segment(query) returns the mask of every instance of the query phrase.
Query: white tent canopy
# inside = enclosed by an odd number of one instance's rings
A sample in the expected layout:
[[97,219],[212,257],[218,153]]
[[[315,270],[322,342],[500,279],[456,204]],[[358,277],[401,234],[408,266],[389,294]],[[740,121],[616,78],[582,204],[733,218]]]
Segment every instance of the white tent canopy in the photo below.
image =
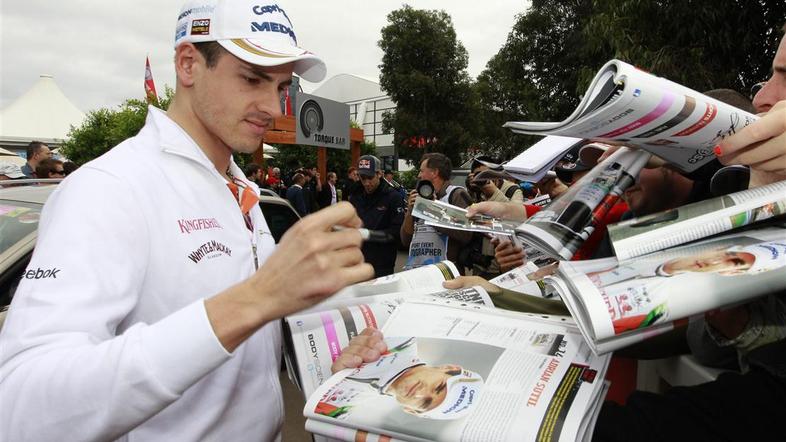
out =
[[51,75],[41,75],[37,82],[26,92],[5,108],[0,111],[0,140],[19,142],[38,140],[46,142],[58,141],[65,139],[72,125],[77,126],[81,125],[85,118],[85,114],[81,111],[68,99],[57,85]]

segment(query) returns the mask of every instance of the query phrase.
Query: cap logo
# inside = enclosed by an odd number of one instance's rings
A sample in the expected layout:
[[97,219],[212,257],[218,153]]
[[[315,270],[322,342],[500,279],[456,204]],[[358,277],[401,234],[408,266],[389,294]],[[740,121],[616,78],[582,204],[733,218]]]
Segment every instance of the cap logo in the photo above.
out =
[[271,5],[261,6],[257,5],[252,8],[252,11],[257,15],[261,15],[276,12],[280,12],[286,18],[290,25],[292,25],[291,21],[285,11],[277,5],[275,4]]
[[187,10],[182,12],[178,17],[178,21],[188,16],[193,13],[202,14],[202,13],[207,14],[214,12],[215,7],[211,5],[201,5],[203,6],[198,6]]
[[366,159],[361,159],[363,160],[359,160],[358,167],[358,168],[365,169],[370,169],[372,168],[370,160]]
[[297,39],[292,29],[282,24],[274,22],[264,22],[260,23],[256,22],[251,22],[251,32],[277,32],[287,34],[297,43]]
[[191,31],[191,35],[209,35],[210,19],[196,19],[192,21]]

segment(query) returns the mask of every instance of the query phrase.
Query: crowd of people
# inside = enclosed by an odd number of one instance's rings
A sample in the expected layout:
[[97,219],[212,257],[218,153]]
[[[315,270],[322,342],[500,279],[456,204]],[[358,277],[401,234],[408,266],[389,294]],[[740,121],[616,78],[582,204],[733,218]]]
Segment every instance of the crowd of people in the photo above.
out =
[[70,161],[63,161],[52,157],[52,153],[48,146],[44,143],[39,141],[31,141],[26,148],[26,160],[24,165],[20,166],[12,162],[4,161],[0,157],[0,181],[27,179],[61,179],[76,170],[77,165]]
[[[445,283],[448,289],[481,283],[495,296],[497,306],[544,313],[567,312],[559,300],[526,300],[504,305],[505,293],[485,279],[523,263],[527,258],[521,248],[507,241],[488,242],[474,233],[430,227],[411,215],[418,189],[404,195],[386,178],[378,157],[362,156],[342,184],[331,171],[324,182],[314,167],[295,170],[287,180],[276,167],[269,173],[254,164],[241,171],[231,154],[255,152],[272,120],[281,114],[279,96],[290,85],[293,72],[312,82],[321,81],[327,71],[322,59],[298,46],[291,20],[279,5],[261,7],[247,0],[217,0],[185,4],[176,23],[175,55],[176,89],[167,112],[151,106],[143,130],[72,174],[51,197],[41,218],[37,246],[27,269],[42,277],[22,278],[0,337],[0,387],[13,406],[0,408],[0,440],[278,440],[283,416],[279,376],[282,342],[279,318],[315,305],[346,286],[395,272],[395,253],[400,248],[409,248],[408,268],[450,258],[468,275]],[[716,381],[694,387],[675,388],[664,394],[633,392],[625,406],[607,402],[595,423],[595,440],[763,440],[782,433],[786,384],[786,315],[780,292],[769,297],[707,316],[691,349],[741,352],[745,371],[722,374]],[[772,75],[752,101],[762,118],[721,142],[715,149],[718,161],[689,176],[654,161],[603,224],[707,197],[706,178],[728,163],[748,167],[750,187],[786,180],[786,38],[775,55]],[[559,174],[537,183],[514,183],[499,179],[475,179],[495,158],[477,158],[466,186],[451,185],[452,163],[444,154],[428,153],[420,160],[418,178],[432,185],[432,197],[478,214],[522,221],[540,208],[527,201],[541,193],[555,199],[594,165],[570,156],[557,165]],[[303,217],[275,245],[257,200],[261,187],[287,198]],[[334,371],[379,359],[388,350],[379,331],[369,328],[353,339],[333,364]],[[59,176],[65,165],[50,161],[47,146],[30,146],[27,165],[17,172],[1,166],[2,176]],[[576,259],[609,255],[602,228],[596,239],[588,241]],[[361,226],[384,233],[384,240],[363,242]],[[270,26],[247,26],[262,19]],[[97,211],[96,201],[110,202]]]

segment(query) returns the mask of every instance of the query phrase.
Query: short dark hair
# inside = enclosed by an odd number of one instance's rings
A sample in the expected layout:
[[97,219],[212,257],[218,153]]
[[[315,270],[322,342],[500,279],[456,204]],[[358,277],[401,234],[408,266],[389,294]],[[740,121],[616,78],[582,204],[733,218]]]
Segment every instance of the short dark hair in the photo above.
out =
[[45,143],[38,141],[31,141],[28,145],[26,150],[27,158],[29,159],[37,153],[42,149],[47,146]]
[[452,162],[447,156],[441,153],[434,152],[425,154],[422,156],[421,161],[426,160],[426,166],[431,169],[436,169],[439,177],[446,181],[450,180],[452,173]]
[[245,167],[244,172],[246,177],[249,177],[255,175],[261,168],[262,167],[258,164],[254,163],[250,163]]
[[63,164],[65,175],[68,175],[73,172],[78,168],[77,164],[71,161],[65,161]]
[[347,171],[347,175],[349,175],[353,172],[357,170],[357,168],[353,166],[350,166]]
[[58,165],[63,165],[62,161],[53,159],[44,159],[37,165],[35,170],[37,178],[44,179],[49,178],[49,174],[54,171],[55,171]]
[[207,42],[203,42],[193,43],[196,48],[205,59],[207,67],[213,69],[217,64],[219,59],[226,51],[220,44],[215,41],[211,41]]
[[292,178],[292,183],[297,184],[303,183],[305,181],[305,177],[303,174],[299,173],[295,173]]
[[471,166],[471,170],[474,171],[475,169],[483,164],[482,162],[490,163],[495,164],[499,164],[499,160],[487,155],[479,155],[473,159]]
[[756,112],[750,99],[739,92],[731,89],[713,89],[703,93],[707,96],[745,111],[751,113],[755,114]]

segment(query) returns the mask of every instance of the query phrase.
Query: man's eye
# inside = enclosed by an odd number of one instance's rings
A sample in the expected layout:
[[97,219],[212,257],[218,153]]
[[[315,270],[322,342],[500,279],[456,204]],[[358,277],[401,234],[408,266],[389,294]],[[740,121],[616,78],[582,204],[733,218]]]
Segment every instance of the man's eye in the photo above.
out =
[[248,83],[252,85],[255,85],[260,83],[260,79],[256,77],[243,76],[243,79]]

